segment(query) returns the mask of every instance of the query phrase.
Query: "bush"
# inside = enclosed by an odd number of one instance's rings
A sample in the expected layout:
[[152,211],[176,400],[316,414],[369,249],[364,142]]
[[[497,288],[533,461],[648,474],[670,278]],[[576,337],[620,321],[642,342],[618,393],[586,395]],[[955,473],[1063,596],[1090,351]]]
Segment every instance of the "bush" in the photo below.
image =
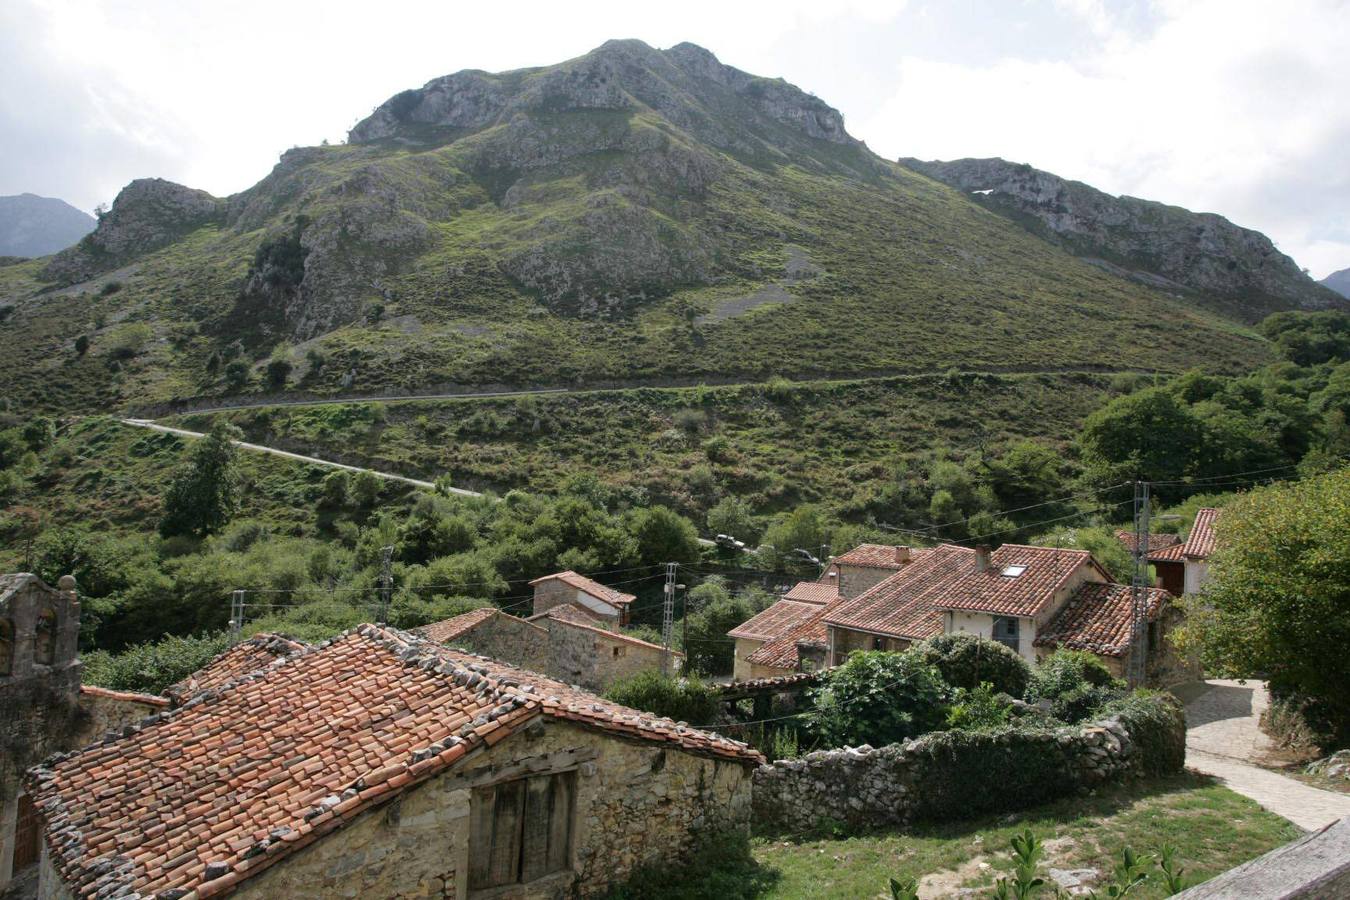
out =
[[945,634],[919,643],[913,649],[926,663],[935,667],[949,686],[970,690],[977,689],[987,682],[995,693],[1003,693],[1018,699],[1025,694],[1031,675],[1031,668],[1021,656],[1001,643],[977,636],[964,634]]
[[1140,690],[1109,702],[1097,711],[1097,718],[1117,716],[1130,734],[1142,774],[1150,776],[1174,775],[1182,771],[1185,761],[1186,722],[1181,702],[1170,694],[1148,690]]
[[655,670],[647,670],[627,679],[616,682],[609,687],[604,696],[614,702],[675,720],[700,726],[712,723],[718,718],[720,712],[717,689],[694,674],[678,679],[665,677]]
[[762,866],[752,855],[749,837],[742,829],[718,833],[710,833],[700,836],[681,862],[643,866],[624,884],[613,889],[605,895],[610,900],[702,900],[711,896],[724,900],[753,900],[763,895],[778,879],[777,872]]
[[845,663],[825,673],[822,685],[812,692],[815,708],[808,717],[809,726],[827,746],[884,745],[896,743],[942,726],[947,716],[948,688],[937,669],[925,662],[919,653],[860,652],[852,654]]
[[83,656],[85,681],[110,689],[158,694],[199,669],[229,646],[229,636],[222,633],[200,637],[166,637],[159,641],[140,644],[114,655],[104,651],[96,651]]
[[975,688],[958,688],[947,717],[947,728],[973,731],[994,729],[1007,725],[1011,716],[1012,704],[1006,694],[995,693],[990,683],[986,682]]
[[1104,704],[1122,695],[1125,690],[1124,684],[1116,680],[1099,658],[1087,652],[1061,649],[1054,652],[1034,669],[1025,698],[1031,702],[1046,700],[1051,702],[1053,715],[1067,722],[1076,722],[1082,720]]

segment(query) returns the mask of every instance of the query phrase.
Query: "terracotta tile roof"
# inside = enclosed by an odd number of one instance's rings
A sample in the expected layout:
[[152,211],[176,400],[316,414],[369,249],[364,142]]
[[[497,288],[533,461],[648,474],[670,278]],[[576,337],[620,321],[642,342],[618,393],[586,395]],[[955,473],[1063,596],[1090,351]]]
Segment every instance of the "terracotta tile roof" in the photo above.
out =
[[[1086,565],[1095,568],[1104,581],[1112,580],[1109,574],[1084,550],[1005,544],[991,553],[990,564],[984,572],[976,572],[972,566],[957,578],[945,584],[932,601],[936,608],[982,612],[997,615],[1031,617],[1041,612],[1057,590],[1079,569]],[[1010,567],[1024,567],[1023,571],[1016,576],[1003,574]]]
[[533,587],[543,582],[554,580],[558,580],[596,598],[616,606],[621,606],[631,603],[636,599],[635,595],[620,592],[573,571],[570,570],[538,578],[528,583]]
[[1148,557],[1149,560],[1155,562],[1184,562],[1184,544],[1177,542],[1163,548],[1157,551],[1150,550]]
[[821,604],[784,599],[780,599],[727,633],[732,638],[766,641],[778,637],[814,615],[822,608]]
[[197,898],[219,895],[364,812],[456,764],[472,751],[492,745],[542,715],[627,738],[668,743],[691,753],[758,765],[764,757],[744,744],[627,708],[538,675],[438,645],[410,633],[364,624],[328,643],[196,696],[179,709],[151,716],[117,736],[72,754],[59,754],[27,772],[26,785],[42,816],[53,864],[75,896],[152,895],[164,891],[194,891]]
[[586,607],[572,603],[566,603],[526,617],[526,621],[536,623],[544,619],[560,617],[552,615],[553,610],[567,608],[560,616],[569,617],[574,620],[587,622],[591,624],[603,625],[613,621],[613,617],[606,617]]
[[900,546],[873,544],[862,544],[842,555],[834,558],[833,563],[864,567],[897,569],[906,564],[898,558],[901,553],[907,551],[911,559],[924,553],[923,549]]
[[215,657],[206,666],[166,690],[164,694],[179,704],[200,691],[217,688],[244,675],[264,669],[282,660],[306,651],[308,646],[280,635],[263,633],[241,641]]
[[171,701],[166,697],[135,692],[126,692],[113,690],[94,685],[82,684],[79,691],[85,695],[125,702],[135,702],[157,707],[168,707]]
[[800,582],[783,595],[783,599],[804,602],[809,602],[823,605],[838,596],[837,583],[837,578],[822,582]]
[[795,672],[789,674],[739,681],[719,686],[717,690],[718,694],[723,697],[732,696],[764,690],[782,689],[817,682],[822,672]]
[[[1123,656],[1129,649],[1132,641],[1132,589],[1129,585],[1089,583],[1079,588],[1038,635],[1033,643],[1037,646],[1053,647],[1060,646],[1115,657]],[[1147,612],[1150,621],[1154,619],[1170,595],[1163,589],[1149,588]]]
[[502,612],[498,609],[490,606],[476,609],[448,619],[422,626],[412,630],[417,634],[437,643],[443,643],[456,639],[471,631]]
[[[1181,542],[1180,537],[1174,534],[1151,534],[1148,539],[1148,545],[1150,556],[1157,552]],[[1129,530],[1118,530],[1114,533],[1118,541],[1132,554],[1136,551],[1136,536],[1134,532]]]
[[1205,559],[1213,553],[1216,542],[1214,530],[1214,525],[1220,514],[1221,510],[1213,508],[1203,508],[1198,511],[1192,527],[1183,547],[1182,554],[1189,559]]
[[747,657],[747,661],[759,666],[789,670],[797,670],[800,660],[798,650],[799,643],[825,643],[828,639],[825,618],[844,601],[837,596],[831,603],[816,608],[811,616],[777,637],[767,642]]
[[826,624],[917,640],[941,633],[943,627],[941,611],[932,602],[943,594],[944,588],[973,571],[975,551],[954,545],[941,545],[858,596],[842,604],[825,617]]

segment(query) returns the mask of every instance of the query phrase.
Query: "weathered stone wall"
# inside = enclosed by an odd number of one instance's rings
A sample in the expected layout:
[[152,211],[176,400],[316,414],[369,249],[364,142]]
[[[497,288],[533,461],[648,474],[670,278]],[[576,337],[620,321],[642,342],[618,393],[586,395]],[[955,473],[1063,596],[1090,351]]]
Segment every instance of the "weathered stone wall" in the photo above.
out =
[[548,674],[549,656],[549,635],[547,629],[506,614],[499,614],[491,617],[465,634],[448,642],[450,645],[507,662],[534,671]]
[[[545,674],[593,691],[602,692],[612,683],[644,671],[661,669],[663,652],[660,648],[650,647],[610,635],[602,630],[578,626],[562,620],[554,619],[549,622],[549,667]],[[678,654],[672,653],[672,669],[678,669],[680,661]]]
[[578,772],[570,868],[517,888],[493,892],[493,897],[532,898],[597,895],[620,882],[642,865],[677,859],[700,830],[748,827],[751,804],[751,769],[743,764],[707,759],[656,744],[621,741],[601,732],[547,719],[364,816],[242,884],[236,895],[242,898],[305,897],[466,897],[472,788],[524,776],[567,771]]
[[858,596],[893,575],[896,570],[873,567],[835,564],[838,574],[838,589],[841,596],[850,599]]
[[748,680],[756,676],[752,675],[752,664],[748,662],[747,657],[757,651],[765,642],[761,640],[756,640],[744,638],[735,638],[733,669],[733,680],[739,681]]
[[555,580],[540,582],[534,588],[533,614],[538,615],[560,605],[573,603],[578,593],[576,589],[561,581]]
[[[961,818],[981,812],[1020,808],[1156,769],[1156,763],[1150,764],[1120,717],[1110,717],[1092,725],[1034,732],[1018,730],[986,733],[942,732],[882,748],[863,747],[813,752],[800,759],[777,761],[759,768],[754,775],[754,807],[757,823],[805,831],[827,818],[859,827]],[[1184,743],[1184,720],[1178,711],[1170,727],[1178,733],[1171,737]],[[1180,770],[1180,757],[1172,764]]]

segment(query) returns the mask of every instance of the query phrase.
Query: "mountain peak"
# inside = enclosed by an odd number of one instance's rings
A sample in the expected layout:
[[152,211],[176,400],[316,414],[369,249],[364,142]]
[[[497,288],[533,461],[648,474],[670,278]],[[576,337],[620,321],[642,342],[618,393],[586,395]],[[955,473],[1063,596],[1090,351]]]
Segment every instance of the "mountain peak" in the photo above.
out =
[[1350,267],[1333,273],[1319,283],[1345,297],[1350,298]]

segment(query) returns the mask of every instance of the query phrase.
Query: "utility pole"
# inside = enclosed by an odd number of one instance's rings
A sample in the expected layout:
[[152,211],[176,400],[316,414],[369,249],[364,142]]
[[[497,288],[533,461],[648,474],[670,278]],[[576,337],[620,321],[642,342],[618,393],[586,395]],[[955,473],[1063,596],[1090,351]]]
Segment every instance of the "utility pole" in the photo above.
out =
[[380,607],[377,624],[382,625],[386,624],[389,610],[392,586],[392,564],[393,546],[386,546],[381,548]]
[[1148,652],[1148,564],[1150,517],[1149,483],[1137,479],[1134,483],[1134,513],[1135,523],[1134,570],[1132,582],[1132,638],[1128,680],[1132,688],[1142,687],[1146,679]]
[[666,564],[666,578],[664,586],[663,621],[662,633],[664,651],[662,661],[662,672],[664,676],[669,677],[671,673],[673,628],[673,615],[678,563],[671,562]]
[[237,640],[241,630],[244,611],[245,590],[233,590],[231,598],[231,608],[229,628],[233,640]]

